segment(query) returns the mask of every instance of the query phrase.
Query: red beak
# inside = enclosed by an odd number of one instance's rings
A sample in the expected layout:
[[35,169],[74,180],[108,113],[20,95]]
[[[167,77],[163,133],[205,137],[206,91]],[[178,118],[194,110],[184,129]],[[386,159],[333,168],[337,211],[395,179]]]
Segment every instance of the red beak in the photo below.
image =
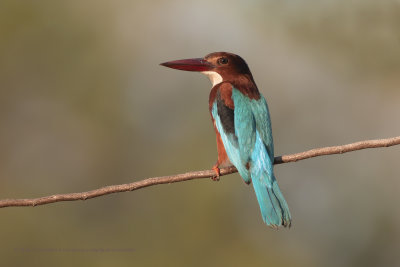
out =
[[212,70],[214,66],[202,58],[196,58],[194,59],[186,59],[173,61],[162,63],[160,65],[175,69],[187,71],[192,71],[199,72],[208,71]]

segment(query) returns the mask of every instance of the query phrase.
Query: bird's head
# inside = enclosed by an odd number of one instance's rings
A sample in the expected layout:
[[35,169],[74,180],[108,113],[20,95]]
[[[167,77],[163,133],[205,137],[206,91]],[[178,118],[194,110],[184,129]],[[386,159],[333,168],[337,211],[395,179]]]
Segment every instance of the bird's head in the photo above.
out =
[[207,55],[203,58],[186,59],[166,62],[159,64],[167,67],[180,70],[189,71],[200,72],[208,76],[213,86],[222,82],[223,81],[230,81],[235,80],[241,77],[247,77],[252,80],[252,76],[247,64],[240,56],[231,53],[223,52],[216,52]]

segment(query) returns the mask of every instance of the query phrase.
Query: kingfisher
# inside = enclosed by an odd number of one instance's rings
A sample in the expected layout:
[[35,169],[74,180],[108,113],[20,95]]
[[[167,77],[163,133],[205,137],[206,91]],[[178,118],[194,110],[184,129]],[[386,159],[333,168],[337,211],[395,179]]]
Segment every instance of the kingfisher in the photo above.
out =
[[274,159],[274,149],[270,116],[267,102],[258,89],[247,64],[240,56],[226,52],[214,52],[202,58],[185,59],[166,62],[159,65],[180,70],[198,72],[207,75],[213,85],[209,97],[209,109],[216,134],[218,157],[216,164],[212,168],[215,172],[214,180],[218,180],[220,175],[220,168],[229,165],[234,165],[246,184],[252,183],[259,205],[264,222],[275,229],[281,226],[287,227],[291,225],[291,213],[275,178],[273,169]]

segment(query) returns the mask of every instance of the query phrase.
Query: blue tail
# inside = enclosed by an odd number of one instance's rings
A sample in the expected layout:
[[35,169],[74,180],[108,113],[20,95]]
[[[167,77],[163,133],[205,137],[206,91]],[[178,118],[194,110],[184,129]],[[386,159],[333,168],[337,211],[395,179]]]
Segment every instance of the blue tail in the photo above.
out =
[[261,139],[257,134],[255,145],[251,158],[250,172],[251,178],[256,195],[264,222],[273,227],[277,227],[281,225],[290,227],[291,223],[291,215],[287,204],[280,190],[273,173],[273,163],[266,150],[266,148]]
[[[275,227],[282,225],[286,227],[291,225],[291,217],[289,209],[287,204],[279,188],[274,176],[271,178],[266,176],[269,175],[264,172],[258,177],[252,176],[252,181],[253,185],[260,208],[263,219],[266,224]],[[272,186],[264,181],[272,180]]]

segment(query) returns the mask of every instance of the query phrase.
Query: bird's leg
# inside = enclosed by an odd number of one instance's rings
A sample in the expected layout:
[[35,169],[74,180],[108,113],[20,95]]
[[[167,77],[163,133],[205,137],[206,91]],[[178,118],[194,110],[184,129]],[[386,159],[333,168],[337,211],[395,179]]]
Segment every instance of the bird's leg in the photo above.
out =
[[220,170],[219,166],[222,164],[224,164],[228,161],[229,161],[220,135],[215,125],[215,121],[214,124],[214,128],[216,132],[217,145],[218,157],[217,161],[215,164],[212,168],[214,170],[215,174],[216,175],[210,178],[214,181],[219,181],[220,177]]
[[215,173],[215,176],[213,176],[210,178],[214,181],[219,181],[220,179],[220,171],[219,164],[218,162],[212,167],[212,171],[213,169]]

